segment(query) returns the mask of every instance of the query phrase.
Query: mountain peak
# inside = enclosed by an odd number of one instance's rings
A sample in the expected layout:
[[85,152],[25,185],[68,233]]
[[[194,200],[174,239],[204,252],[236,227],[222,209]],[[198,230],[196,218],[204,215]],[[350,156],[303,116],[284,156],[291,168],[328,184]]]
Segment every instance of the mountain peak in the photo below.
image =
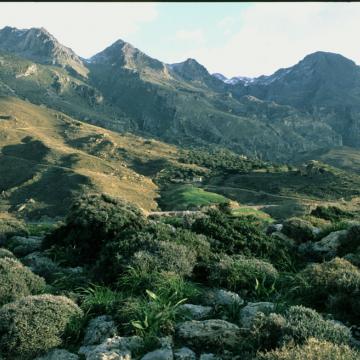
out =
[[115,66],[123,67],[124,68],[139,71],[143,70],[145,68],[150,68],[154,70],[164,71],[164,64],[158,60],[154,59],[142,52],[131,44],[121,39],[119,39],[100,52],[95,55],[89,60],[91,63]]
[[215,77],[211,76],[205,67],[192,58],[189,58],[183,62],[173,64],[169,65],[170,69],[172,70],[183,78],[187,80],[203,80],[209,78],[219,80]]
[[7,26],[0,30],[0,50],[16,54],[23,57],[40,63],[47,64],[56,65],[73,69],[78,73],[85,76],[87,72],[87,70],[79,57],[70,49],[59,43],[57,39],[44,28],[17,29],[17,28]]

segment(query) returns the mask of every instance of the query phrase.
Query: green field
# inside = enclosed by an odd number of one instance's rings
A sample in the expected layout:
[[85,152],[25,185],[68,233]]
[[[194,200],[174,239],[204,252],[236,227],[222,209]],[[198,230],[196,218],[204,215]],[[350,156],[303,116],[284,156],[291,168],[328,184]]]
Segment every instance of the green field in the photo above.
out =
[[206,191],[200,188],[196,187],[192,185],[176,185],[166,189],[161,192],[161,197],[159,200],[160,207],[164,210],[185,210],[198,207],[227,202],[228,200],[227,198],[221,195],[211,192]]

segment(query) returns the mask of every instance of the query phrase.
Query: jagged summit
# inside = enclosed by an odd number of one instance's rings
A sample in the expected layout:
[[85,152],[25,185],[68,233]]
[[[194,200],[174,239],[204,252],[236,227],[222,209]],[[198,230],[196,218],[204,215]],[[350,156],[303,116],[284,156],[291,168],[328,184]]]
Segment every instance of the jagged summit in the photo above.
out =
[[79,74],[84,76],[87,74],[87,70],[81,59],[69,48],[59,43],[57,39],[44,28],[17,29],[17,28],[7,26],[0,30],[0,50],[16,54],[16,55],[44,64],[57,65],[63,67],[71,68]]

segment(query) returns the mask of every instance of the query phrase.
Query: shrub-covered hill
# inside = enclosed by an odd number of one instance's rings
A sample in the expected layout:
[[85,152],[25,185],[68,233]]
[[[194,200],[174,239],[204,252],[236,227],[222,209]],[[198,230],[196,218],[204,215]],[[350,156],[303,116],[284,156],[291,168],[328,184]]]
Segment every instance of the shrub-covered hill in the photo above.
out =
[[230,207],[223,205],[183,219],[148,219],[136,206],[104,194],[82,196],[73,203],[63,223],[52,229],[47,228],[45,238],[39,235],[44,231],[15,222],[0,227],[3,248],[0,252],[0,288],[8,289],[0,294],[0,354],[4,360],[93,359],[203,359],[288,360],[293,359],[318,360],[337,359],[354,360],[360,357],[360,335],[358,331],[360,292],[360,215],[333,207],[320,207],[304,218],[290,218],[282,223],[269,224],[259,217],[233,214]]

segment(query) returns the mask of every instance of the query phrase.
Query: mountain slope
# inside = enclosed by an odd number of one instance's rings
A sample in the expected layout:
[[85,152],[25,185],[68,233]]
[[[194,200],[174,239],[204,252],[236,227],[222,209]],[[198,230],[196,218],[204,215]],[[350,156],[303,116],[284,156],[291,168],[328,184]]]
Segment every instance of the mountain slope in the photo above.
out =
[[132,170],[138,162],[168,161],[175,158],[176,149],[155,141],[149,141],[130,135],[122,135],[80,122],[62,113],[49,109],[42,108],[14,98],[2,98],[0,100],[0,205],[3,210],[15,211],[32,218],[37,218],[43,215],[60,216],[65,214],[73,197],[84,191],[107,193],[113,196],[123,198],[138,205],[145,210],[156,209],[157,186],[150,179]]
[[5,27],[0,32],[0,50],[15,53],[25,58],[44,64],[60,65],[61,66],[72,70],[79,75],[86,76],[88,71],[80,58],[69,48],[62,45],[49,33],[43,28],[34,28],[21,30],[10,27]]
[[[86,76],[80,77],[69,64],[63,64],[67,58],[61,45],[54,45],[59,51],[43,52],[43,47],[24,39],[31,34],[40,34],[39,38],[51,36],[42,29],[32,29],[23,31],[6,28],[0,31],[0,49],[6,49],[0,55],[0,94],[15,96],[39,105],[43,104],[86,122],[120,132],[126,131],[158,139],[181,146],[198,145],[219,145],[247,155],[256,155],[265,159],[280,161],[293,161],[304,155],[321,149],[329,149],[344,146],[360,147],[359,70],[353,62],[339,55],[319,52],[308,56],[298,64],[288,69],[281,69],[273,75],[252,79],[237,77],[237,81],[229,81],[210,75],[206,69],[193,58],[177,64],[166,64],[150,57],[126,42],[119,40],[87,61],[80,60],[86,71]],[[8,35],[19,31],[28,35]],[[49,66],[46,55],[54,60]],[[51,38],[50,43],[57,44],[56,39]]]

